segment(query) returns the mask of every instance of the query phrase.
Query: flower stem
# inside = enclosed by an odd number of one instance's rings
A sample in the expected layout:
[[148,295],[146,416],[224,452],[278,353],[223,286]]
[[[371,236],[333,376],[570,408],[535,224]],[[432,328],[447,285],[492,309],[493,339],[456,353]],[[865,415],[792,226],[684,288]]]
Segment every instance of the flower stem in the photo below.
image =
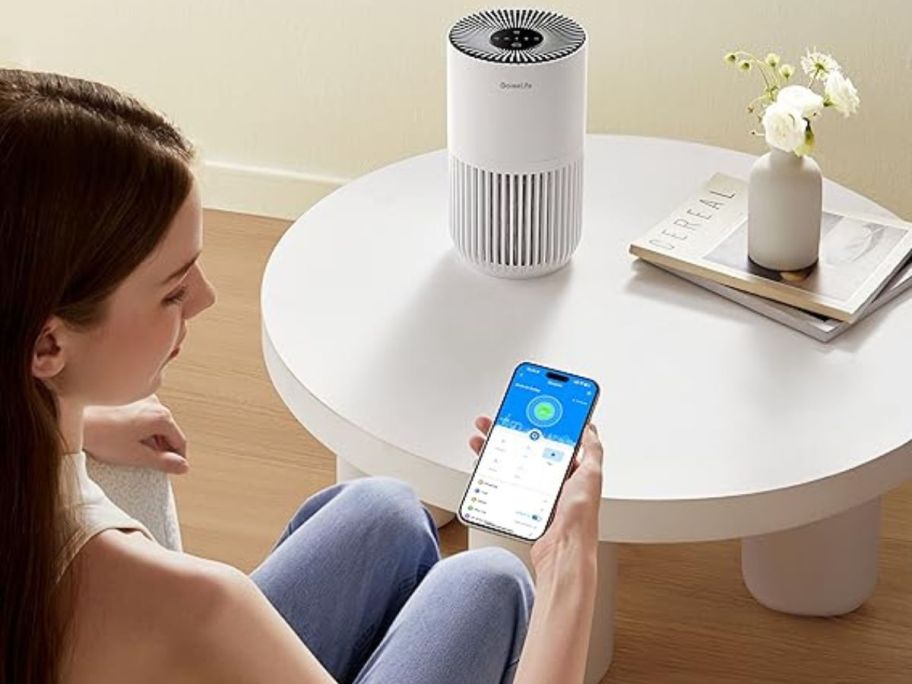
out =
[[[773,91],[773,87],[766,72],[768,66],[764,61],[760,60],[753,54],[745,51],[738,51],[736,54],[744,55],[752,62],[756,63],[766,86],[766,92],[771,98]],[[775,86],[778,91],[779,85],[778,78],[774,75],[773,77],[776,81]]]

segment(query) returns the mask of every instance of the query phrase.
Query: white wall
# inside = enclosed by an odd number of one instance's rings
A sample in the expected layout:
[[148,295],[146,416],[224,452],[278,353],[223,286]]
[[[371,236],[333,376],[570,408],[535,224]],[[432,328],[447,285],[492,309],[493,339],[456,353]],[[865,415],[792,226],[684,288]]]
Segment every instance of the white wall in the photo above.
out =
[[[315,2],[283,0],[116,0],[4,0],[0,10],[0,61],[102,80],[134,93],[170,115],[199,146],[203,158],[204,200],[208,206],[293,218],[339,184],[392,161],[446,146],[444,37],[451,22],[477,8],[518,5],[408,0]],[[761,54],[772,48],[795,63],[806,45],[833,51],[858,87],[862,100],[860,115],[847,121],[830,109],[816,128],[818,144],[815,156],[827,176],[860,191],[908,219],[912,219],[912,139],[908,130],[912,104],[912,3],[907,0],[825,0],[742,2],[727,0],[561,1],[536,5],[565,12],[581,23],[590,35],[589,92],[589,132],[628,133],[689,139],[760,153],[764,145],[746,133],[754,123],[743,108],[760,90],[758,73],[742,74],[722,62],[721,54],[738,46]]]

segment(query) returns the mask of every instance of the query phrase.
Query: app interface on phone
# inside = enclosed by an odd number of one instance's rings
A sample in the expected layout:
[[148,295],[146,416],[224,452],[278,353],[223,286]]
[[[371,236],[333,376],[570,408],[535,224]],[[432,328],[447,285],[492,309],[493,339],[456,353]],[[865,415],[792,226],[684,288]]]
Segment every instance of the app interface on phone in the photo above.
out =
[[[530,364],[521,364],[514,374],[462,504],[461,515],[465,520],[530,539],[536,539],[543,533],[563,480],[598,390],[592,380]],[[565,377],[566,381],[550,378],[549,373]]]

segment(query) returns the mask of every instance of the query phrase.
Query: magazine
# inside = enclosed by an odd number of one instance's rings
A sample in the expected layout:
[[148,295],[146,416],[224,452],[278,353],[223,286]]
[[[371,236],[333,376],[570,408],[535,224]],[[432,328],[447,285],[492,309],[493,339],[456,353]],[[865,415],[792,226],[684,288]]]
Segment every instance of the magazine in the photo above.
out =
[[[753,310],[776,321],[823,342],[829,342],[850,327],[852,323],[837,320],[802,310],[686,273],[660,267],[675,275]],[[870,304],[859,313],[856,322],[877,310],[903,293],[912,289],[912,259],[910,259]]]
[[631,253],[656,265],[688,274],[843,322],[854,322],[905,264],[912,253],[912,224],[884,217],[840,214],[822,211],[820,256],[816,265],[803,271],[783,272],[767,270],[748,259],[747,213],[747,185],[745,181],[717,173],[678,209],[630,246]]

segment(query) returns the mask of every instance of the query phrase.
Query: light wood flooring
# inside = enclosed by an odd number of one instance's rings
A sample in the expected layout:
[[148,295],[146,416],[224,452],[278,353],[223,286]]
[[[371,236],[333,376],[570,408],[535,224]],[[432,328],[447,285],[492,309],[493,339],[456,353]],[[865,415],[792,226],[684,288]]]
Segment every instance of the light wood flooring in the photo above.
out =
[[[615,657],[604,683],[829,682],[912,683],[912,483],[885,497],[880,585],[871,601],[851,615],[833,619],[803,619],[777,614],[754,603],[740,580],[738,542],[668,545],[624,546],[621,550]],[[334,482],[334,456],[295,421],[273,390],[263,365],[260,346],[259,283],[269,252],[289,222],[207,210],[203,265],[219,292],[218,304],[193,322],[181,357],[170,367],[160,396],[174,411],[190,440],[190,472],[174,479],[186,551],[224,561],[249,572],[263,557],[302,499]],[[465,549],[466,531],[455,521],[440,531],[446,555]]]

